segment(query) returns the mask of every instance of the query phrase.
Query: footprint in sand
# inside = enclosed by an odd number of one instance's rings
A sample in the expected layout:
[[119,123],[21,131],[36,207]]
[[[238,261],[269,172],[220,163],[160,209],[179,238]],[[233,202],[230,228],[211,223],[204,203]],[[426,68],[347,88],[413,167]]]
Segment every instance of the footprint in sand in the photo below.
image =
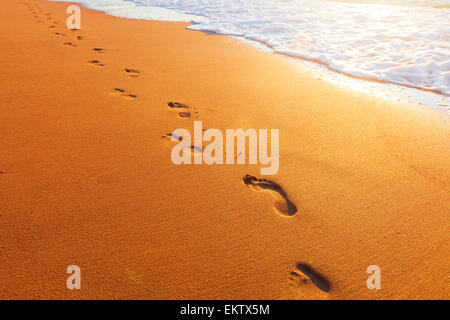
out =
[[168,102],[168,107],[172,110],[176,110],[178,113],[178,117],[183,119],[192,118],[190,117],[198,118],[198,113],[197,109],[193,108],[190,107],[184,104],[176,102]]
[[180,142],[184,139],[183,138],[175,135],[171,133],[168,133],[162,136],[162,138],[163,140],[168,141],[175,141]]
[[306,288],[314,286],[324,292],[329,292],[331,287],[329,281],[323,276],[308,265],[303,263],[297,263],[295,270],[291,272],[289,278],[290,282],[289,286],[296,288],[303,288],[308,289]]
[[191,117],[191,113],[189,112],[179,112],[178,115],[179,118],[189,118]]
[[65,36],[65,34],[58,32],[52,33],[55,35],[61,36]]
[[104,49],[102,48],[93,48],[94,51],[98,53],[103,53],[104,51]]
[[88,63],[92,65],[100,67],[104,67],[105,65],[98,60],[90,60]]
[[202,154],[203,152],[202,148],[201,148],[197,146],[191,145],[189,146],[185,146],[185,150],[186,149],[192,153],[190,154]]
[[274,209],[281,215],[288,217],[294,216],[297,212],[296,206],[288,199],[287,195],[281,187],[276,183],[272,181],[264,179],[259,179],[253,176],[247,174],[243,178],[243,183],[250,188],[255,191],[267,191],[271,193],[276,199],[274,205]]
[[[183,137],[178,136],[171,133],[167,133],[161,137],[163,140],[169,143],[174,142],[181,142],[183,141]],[[201,154],[202,152],[202,148],[197,146],[191,145],[183,145],[183,147],[186,151],[187,150],[193,154]]]
[[127,68],[125,68],[124,71],[130,78],[137,78],[139,76],[140,72],[138,70]]
[[118,88],[114,88],[112,92],[112,94],[120,96],[127,99],[133,100],[137,98],[137,96],[136,95],[127,93],[126,90]]
[[71,47],[77,47],[77,45],[71,42],[65,42],[64,45]]
[[168,104],[169,108],[174,109],[188,109],[190,108],[186,105],[176,102],[168,102]]
[[85,38],[82,36],[77,36],[77,40],[82,40]]

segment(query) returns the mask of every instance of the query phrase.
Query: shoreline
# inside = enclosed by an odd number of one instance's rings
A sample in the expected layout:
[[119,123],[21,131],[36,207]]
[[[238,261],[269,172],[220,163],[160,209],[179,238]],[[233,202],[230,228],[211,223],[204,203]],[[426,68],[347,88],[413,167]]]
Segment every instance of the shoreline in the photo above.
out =
[[[297,62],[253,48],[231,38],[184,30],[188,24],[118,18],[82,7],[82,29],[74,32],[65,28],[67,2],[4,0],[0,5],[3,72],[0,81],[3,88],[0,143],[4,153],[0,160],[0,183],[4,196],[0,198],[0,271],[1,299],[444,299],[448,298],[448,226],[450,171],[450,129],[448,116],[430,108],[393,102],[335,86],[298,69]],[[193,118],[180,118],[167,104],[173,100],[185,104],[197,113],[205,128],[280,128],[280,170],[276,176],[260,177],[259,165],[207,166],[175,166],[170,159],[171,146],[163,137],[177,128],[193,129]],[[82,272],[82,290],[66,290],[66,267],[79,264]],[[382,291],[366,289],[366,268],[375,264],[382,268]],[[297,208],[296,216],[283,217],[274,208],[280,194]],[[256,179],[270,178],[269,192],[256,192],[251,188],[265,183]],[[319,285],[307,281],[305,285],[291,274],[320,278]]]
[[[438,90],[425,88],[413,85],[398,83],[392,81],[354,75],[332,67],[327,63],[320,60],[308,58],[274,50],[272,46],[265,42],[242,35],[224,34],[216,32],[212,30],[199,30],[188,28],[199,23],[194,21],[189,22],[143,18],[133,18],[118,14],[113,14],[105,9],[92,7],[87,6],[87,3],[78,3],[85,8],[101,12],[111,16],[127,19],[147,21],[187,23],[186,30],[191,31],[203,32],[207,34],[230,37],[241,41],[253,47],[297,61],[300,67],[304,69],[323,80],[327,81],[338,86],[352,89],[392,101],[421,105],[442,111],[450,116],[450,96]],[[209,17],[198,14],[188,14],[180,13],[174,10],[158,6],[143,6],[143,8],[156,8],[171,11],[179,15],[184,15],[205,18]]]

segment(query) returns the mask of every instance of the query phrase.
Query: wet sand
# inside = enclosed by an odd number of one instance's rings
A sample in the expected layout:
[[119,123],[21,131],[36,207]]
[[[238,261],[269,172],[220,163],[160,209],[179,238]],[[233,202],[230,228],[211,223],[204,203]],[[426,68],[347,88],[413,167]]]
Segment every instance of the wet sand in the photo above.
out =
[[[0,144],[0,299],[112,299],[445,299],[449,297],[450,128],[447,114],[413,104],[404,105],[334,86],[304,71],[293,60],[257,50],[234,39],[185,30],[187,24],[123,19],[82,8],[82,30],[70,31],[65,26],[67,4],[30,0],[0,2],[1,85]],[[280,170],[276,176],[260,176],[260,165],[174,165],[170,158],[172,143],[163,137],[179,128],[193,129],[193,120],[202,120],[204,128],[231,129],[237,128],[280,129]],[[80,265],[82,290],[66,290],[67,266]],[[377,264],[381,269],[381,290],[367,290],[368,266]],[[183,116],[167,103],[176,101],[188,107]]]

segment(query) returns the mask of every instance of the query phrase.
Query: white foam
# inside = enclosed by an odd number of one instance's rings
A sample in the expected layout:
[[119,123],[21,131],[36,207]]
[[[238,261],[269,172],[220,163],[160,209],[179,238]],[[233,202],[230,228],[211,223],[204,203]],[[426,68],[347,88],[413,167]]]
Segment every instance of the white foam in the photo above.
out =
[[210,19],[194,25],[189,29],[214,31],[220,34],[227,34],[244,37],[266,43],[276,52],[307,59],[320,61],[336,71],[359,77],[384,81],[450,94],[450,84],[447,73],[450,69],[450,26],[449,21],[450,9],[434,7],[448,5],[450,1],[438,0],[421,1],[417,0],[402,1],[402,5],[392,5],[393,1],[385,0],[375,1],[361,0],[353,2],[316,0],[171,0],[136,0],[136,2],[162,7],[190,14],[202,14]]
[[81,3],[88,8],[105,12],[110,15],[124,18],[150,20],[157,20],[178,22],[199,23],[204,22],[208,19],[200,16],[187,14],[161,7],[144,5],[132,1],[120,0],[52,0],[50,1],[71,2],[76,2]]

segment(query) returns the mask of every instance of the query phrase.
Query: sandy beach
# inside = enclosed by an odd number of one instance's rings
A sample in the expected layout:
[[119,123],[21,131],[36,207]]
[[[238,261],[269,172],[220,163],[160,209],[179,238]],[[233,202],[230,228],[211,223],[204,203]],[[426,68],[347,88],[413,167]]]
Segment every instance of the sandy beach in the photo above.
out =
[[[258,50],[233,38],[186,30],[186,23],[123,19],[83,8],[81,30],[66,29],[67,3],[34,0],[0,1],[0,88],[0,148],[0,299],[448,299],[450,294],[449,218],[450,208],[450,117],[442,111],[419,105],[399,103],[335,86],[305,71],[295,60]],[[177,128],[192,130],[194,121],[202,121],[204,128],[279,129],[279,173],[261,177],[259,165],[176,165],[170,160],[173,143],[166,137]],[[82,273],[82,290],[66,289],[67,266],[78,265]],[[382,289],[368,290],[366,269],[373,264],[381,268]],[[297,208],[291,216],[280,214],[277,204],[287,198]],[[171,101],[185,105],[186,116],[168,105]]]

